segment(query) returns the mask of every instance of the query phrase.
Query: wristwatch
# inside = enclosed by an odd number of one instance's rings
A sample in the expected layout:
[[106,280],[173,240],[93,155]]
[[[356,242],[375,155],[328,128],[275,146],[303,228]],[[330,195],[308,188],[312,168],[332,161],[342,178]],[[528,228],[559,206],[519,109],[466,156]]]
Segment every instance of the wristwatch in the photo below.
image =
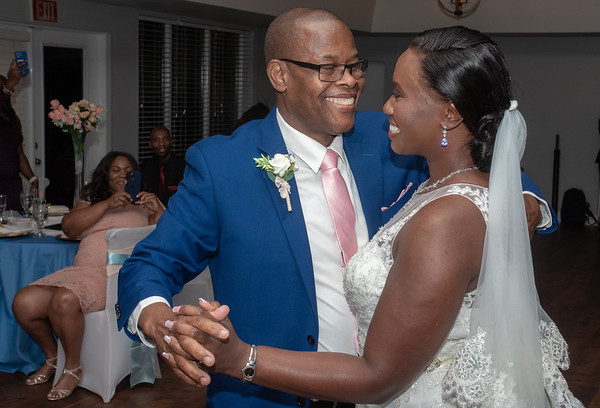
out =
[[257,350],[256,345],[251,345],[250,353],[249,356],[248,361],[242,369],[242,376],[241,380],[245,383],[250,383],[254,377],[256,373],[256,360]]

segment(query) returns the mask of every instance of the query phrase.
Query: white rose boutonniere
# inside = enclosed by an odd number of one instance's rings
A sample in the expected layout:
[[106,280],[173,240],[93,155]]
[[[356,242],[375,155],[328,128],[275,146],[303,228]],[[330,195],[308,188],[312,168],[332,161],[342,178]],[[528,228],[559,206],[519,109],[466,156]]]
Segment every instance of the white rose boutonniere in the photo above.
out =
[[257,163],[257,167],[266,171],[268,176],[275,184],[278,189],[281,198],[285,199],[286,201],[288,212],[291,212],[291,204],[289,196],[291,192],[291,188],[288,181],[292,179],[294,171],[298,170],[294,156],[289,154],[281,154],[277,153],[272,159],[268,156],[261,155],[261,158],[254,158],[255,163]]

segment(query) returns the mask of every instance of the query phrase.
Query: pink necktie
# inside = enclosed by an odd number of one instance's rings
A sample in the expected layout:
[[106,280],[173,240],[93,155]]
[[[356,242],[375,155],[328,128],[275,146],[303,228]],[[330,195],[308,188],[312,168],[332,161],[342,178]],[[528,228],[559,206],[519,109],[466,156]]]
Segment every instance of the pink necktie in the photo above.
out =
[[347,262],[357,252],[357,239],[355,229],[355,214],[345,181],[337,167],[338,157],[337,152],[328,148],[326,154],[321,166],[322,176],[322,183],[335,229],[338,242],[341,249],[341,265],[345,267]]

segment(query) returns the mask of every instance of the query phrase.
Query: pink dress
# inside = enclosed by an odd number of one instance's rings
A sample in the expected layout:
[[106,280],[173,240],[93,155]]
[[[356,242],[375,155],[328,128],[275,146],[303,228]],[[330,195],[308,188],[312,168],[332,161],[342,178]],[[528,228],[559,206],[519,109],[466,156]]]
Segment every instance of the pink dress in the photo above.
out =
[[83,314],[104,309],[106,302],[106,269],[107,247],[105,239],[105,232],[109,229],[147,226],[151,212],[142,206],[130,204],[125,207],[120,207],[107,211],[101,219],[82,233],[82,239],[74,261],[74,265],[60,270],[33,282],[32,285],[64,287],[72,290],[79,299]]

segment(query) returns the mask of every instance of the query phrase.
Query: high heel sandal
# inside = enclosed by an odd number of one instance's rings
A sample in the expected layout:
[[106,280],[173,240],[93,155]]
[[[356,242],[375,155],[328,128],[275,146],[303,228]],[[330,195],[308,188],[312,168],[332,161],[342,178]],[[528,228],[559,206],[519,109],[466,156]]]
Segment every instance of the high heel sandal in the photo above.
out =
[[[82,370],[81,364],[77,367],[72,369],[68,369],[64,368],[63,370],[63,374],[68,374],[77,379],[78,383],[71,390],[67,389],[60,389],[53,387],[47,395],[47,399],[50,401],[56,401],[64,399],[70,396],[75,388],[76,388],[81,378]],[[78,371],[80,371],[80,375],[75,374]]]
[[53,357],[45,360],[45,364],[46,364],[52,369],[46,374],[40,374],[36,372],[30,376],[26,380],[26,385],[30,386],[35,385],[46,383],[50,378],[57,368],[56,364],[57,360],[57,356]]

